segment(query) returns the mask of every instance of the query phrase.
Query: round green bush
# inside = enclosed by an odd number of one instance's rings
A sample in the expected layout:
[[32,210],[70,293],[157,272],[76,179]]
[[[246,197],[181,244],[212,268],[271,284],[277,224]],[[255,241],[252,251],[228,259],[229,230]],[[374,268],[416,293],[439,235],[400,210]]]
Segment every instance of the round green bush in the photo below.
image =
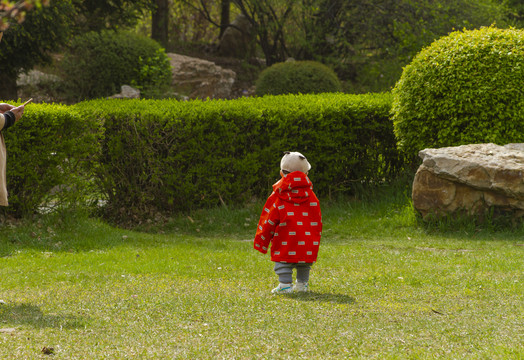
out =
[[504,30],[490,27],[469,31],[455,32],[436,41],[428,47],[422,50],[404,70],[400,79],[393,90],[394,99],[392,108],[395,134],[400,148],[410,155],[414,155],[424,148],[434,148],[472,143],[491,143],[502,144],[524,141],[524,31],[515,29]]
[[65,85],[73,100],[82,100],[109,96],[121,92],[121,85],[128,85],[138,88],[141,92],[141,97],[154,97],[163,91],[167,91],[171,81],[171,69],[169,60],[163,48],[152,39],[131,33],[123,32],[105,31],[100,33],[92,32],[74,38],[70,47],[66,53],[61,65],[65,81]]
[[337,76],[333,70],[326,66],[318,62],[310,61],[293,61],[289,62],[277,63],[266,69],[261,73],[256,83],[256,95],[260,96],[267,95],[296,94],[335,92],[341,92],[341,84]]

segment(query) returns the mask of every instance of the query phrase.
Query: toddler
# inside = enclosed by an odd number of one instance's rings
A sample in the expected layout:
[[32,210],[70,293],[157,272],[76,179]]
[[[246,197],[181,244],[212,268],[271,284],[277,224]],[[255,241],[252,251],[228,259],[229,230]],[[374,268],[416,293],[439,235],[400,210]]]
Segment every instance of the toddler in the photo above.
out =
[[[274,263],[274,270],[279,278],[279,285],[271,291],[276,294],[290,293],[294,291],[303,292],[308,292],[309,275],[312,264],[317,260],[322,228],[321,213],[319,202],[313,191],[313,186],[307,175],[311,167],[305,156],[298,152],[285,152],[280,164],[280,170],[281,179],[273,185],[273,191],[265,203],[259,222],[254,242],[254,249],[266,254],[271,244],[271,259]],[[296,269],[296,283],[293,287],[293,269]]]

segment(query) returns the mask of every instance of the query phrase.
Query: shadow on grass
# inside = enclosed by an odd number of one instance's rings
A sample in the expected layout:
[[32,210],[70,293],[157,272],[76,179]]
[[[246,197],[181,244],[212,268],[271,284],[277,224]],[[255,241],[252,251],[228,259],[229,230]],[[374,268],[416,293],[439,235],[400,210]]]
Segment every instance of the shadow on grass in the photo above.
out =
[[353,304],[356,302],[354,298],[346,295],[341,294],[325,293],[319,293],[310,291],[306,293],[301,293],[285,294],[287,297],[298,300],[303,301],[311,301],[331,303],[342,304]]
[[86,322],[85,319],[70,315],[48,314],[44,314],[39,307],[31,304],[23,303],[0,304],[0,327],[4,326],[1,324],[12,325],[28,325],[37,328],[51,328],[66,329],[83,328]]

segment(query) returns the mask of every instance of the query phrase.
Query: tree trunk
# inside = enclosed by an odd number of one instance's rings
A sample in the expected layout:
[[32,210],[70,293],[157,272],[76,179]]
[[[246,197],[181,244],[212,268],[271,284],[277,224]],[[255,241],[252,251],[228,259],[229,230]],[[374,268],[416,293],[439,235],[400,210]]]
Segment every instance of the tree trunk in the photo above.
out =
[[219,38],[222,38],[222,36],[224,32],[230,23],[230,0],[222,0],[221,3],[221,8],[220,27],[220,31]]
[[168,0],[155,0],[156,7],[152,13],[152,33],[151,37],[158,42],[165,48],[167,48],[168,42],[168,17],[169,13],[168,8]]
[[1,86],[0,87],[0,100],[17,100],[18,98],[17,85],[17,79],[16,75],[14,76],[7,76],[3,77]]

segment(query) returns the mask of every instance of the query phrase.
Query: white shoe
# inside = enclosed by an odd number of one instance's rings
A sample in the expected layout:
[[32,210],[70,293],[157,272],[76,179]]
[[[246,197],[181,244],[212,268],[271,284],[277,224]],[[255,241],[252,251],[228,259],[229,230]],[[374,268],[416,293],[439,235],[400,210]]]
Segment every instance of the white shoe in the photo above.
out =
[[274,294],[281,294],[292,293],[293,291],[293,289],[292,284],[289,284],[279,283],[279,285],[271,291]]
[[296,282],[296,283],[294,287],[294,291],[299,292],[308,292],[308,283]]

